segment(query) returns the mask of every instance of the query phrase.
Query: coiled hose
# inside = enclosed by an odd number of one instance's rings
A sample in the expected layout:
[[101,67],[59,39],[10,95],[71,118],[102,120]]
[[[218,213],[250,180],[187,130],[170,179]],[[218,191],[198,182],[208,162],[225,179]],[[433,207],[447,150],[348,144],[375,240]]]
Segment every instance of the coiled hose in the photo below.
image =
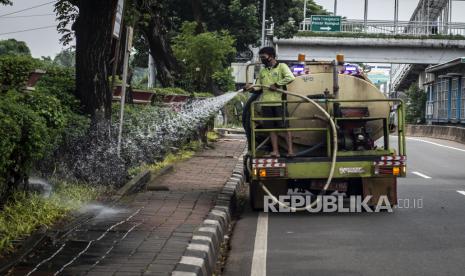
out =
[[[325,185],[323,188],[322,192],[325,192],[328,188],[333,178],[336,164],[338,145],[337,133],[336,126],[330,114],[316,102],[308,97],[296,94],[285,90],[279,89],[275,89],[274,91],[293,96],[300,98],[314,105],[317,109],[321,111],[328,120],[330,124],[332,132],[332,136],[333,148],[331,164],[330,171]],[[276,204],[282,207],[290,209],[292,212],[308,210],[312,208],[318,203],[319,199],[318,196],[315,201],[303,207],[297,207],[289,206],[285,203],[278,200],[261,181],[259,184],[263,190],[272,200]],[[253,85],[248,89],[257,88],[270,88],[269,86],[259,85]],[[238,93],[245,92],[246,90],[242,89],[238,91]],[[250,167],[248,163],[247,168],[249,171]]]

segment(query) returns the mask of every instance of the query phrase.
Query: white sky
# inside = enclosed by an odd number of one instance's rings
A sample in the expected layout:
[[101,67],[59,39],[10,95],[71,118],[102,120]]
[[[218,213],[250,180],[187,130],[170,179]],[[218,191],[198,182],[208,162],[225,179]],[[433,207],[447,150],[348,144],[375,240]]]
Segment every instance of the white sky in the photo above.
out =
[[[47,56],[53,57],[64,48],[59,43],[60,36],[57,32],[55,28],[51,28],[21,33],[1,35],[4,33],[47,26],[56,25],[53,9],[53,4],[51,3],[44,6],[8,16],[2,16],[2,15],[13,12],[33,6],[51,2],[51,0],[13,0],[14,6],[0,6],[0,40],[4,39],[13,38],[27,43],[34,57]],[[393,20],[394,11],[394,0],[369,0],[369,19]],[[338,15],[345,16],[350,19],[363,19],[363,6],[364,0],[338,0]],[[399,20],[408,20],[419,0],[400,0]],[[454,1],[453,8],[452,20],[457,21],[464,22],[465,6],[465,1]],[[315,2],[321,5],[329,11],[333,11],[334,0],[315,0]],[[38,15],[49,14],[45,16],[29,17],[16,17],[21,16]]]
[[[2,16],[2,15],[49,2],[52,0],[13,0],[13,6],[6,6],[0,5],[0,36],[0,40],[14,38],[21,41],[25,41],[31,50],[33,57],[49,56],[53,57],[61,51],[62,47],[59,43],[60,35],[57,33],[56,28],[51,28],[21,33],[1,35],[4,33],[47,26],[56,25],[54,12],[53,11],[53,2],[44,6],[11,15],[9,17],[15,17],[17,18],[8,18],[9,16]],[[18,16],[41,15],[45,14],[49,14],[45,16],[27,17],[16,17]]]
[[[368,20],[393,20],[394,16],[394,0],[369,0],[368,5]],[[364,15],[364,0],[337,0],[337,15],[345,16],[350,19],[363,19]],[[409,20],[411,15],[418,4],[419,0],[399,0],[399,20]],[[452,21],[464,22],[465,5],[465,1],[461,0],[453,0],[452,9]],[[334,0],[313,0],[318,4],[322,6],[329,11],[332,12],[334,8]]]

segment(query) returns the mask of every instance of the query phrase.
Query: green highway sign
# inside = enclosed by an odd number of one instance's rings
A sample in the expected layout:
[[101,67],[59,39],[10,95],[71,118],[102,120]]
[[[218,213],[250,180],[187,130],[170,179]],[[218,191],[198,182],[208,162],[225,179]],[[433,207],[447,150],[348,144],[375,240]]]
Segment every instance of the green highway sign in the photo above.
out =
[[312,15],[311,18],[311,31],[322,32],[337,32],[341,31],[341,17],[339,16],[330,16],[316,15]]

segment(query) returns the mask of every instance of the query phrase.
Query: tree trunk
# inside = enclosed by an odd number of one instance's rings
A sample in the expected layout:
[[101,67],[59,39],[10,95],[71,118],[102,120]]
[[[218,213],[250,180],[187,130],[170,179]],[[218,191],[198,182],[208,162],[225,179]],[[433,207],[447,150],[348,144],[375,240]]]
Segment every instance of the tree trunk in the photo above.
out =
[[168,39],[167,35],[167,31],[163,29],[163,23],[161,17],[156,16],[152,16],[152,18],[147,26],[141,26],[141,29],[145,37],[149,44],[150,50],[154,60],[157,71],[157,79],[159,80],[163,87],[167,87],[174,86],[175,76],[175,72],[177,72],[178,66],[177,62],[172,52]]
[[117,0],[108,0],[90,1],[83,0],[76,2],[79,9],[79,15],[74,26],[76,37],[76,95],[80,100],[83,107],[83,111],[91,115],[94,120],[99,120],[104,118],[109,119],[111,115],[111,108],[112,94],[109,85],[109,77],[112,71],[109,62],[111,58],[112,32],[112,23],[117,2]]
[[204,32],[205,31],[204,29],[202,17],[202,12],[201,1],[199,0],[191,0],[191,3],[193,15],[194,19],[197,24],[196,29],[196,33],[199,34]]

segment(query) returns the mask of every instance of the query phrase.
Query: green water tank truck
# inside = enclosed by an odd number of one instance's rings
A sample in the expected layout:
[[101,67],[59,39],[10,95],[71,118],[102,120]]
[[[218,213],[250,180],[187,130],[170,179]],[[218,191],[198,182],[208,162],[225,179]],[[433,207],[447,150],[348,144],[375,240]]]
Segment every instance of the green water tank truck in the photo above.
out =
[[[248,152],[244,159],[245,174],[249,184],[250,203],[254,210],[262,209],[265,195],[279,196],[287,194],[292,191],[309,192],[313,194],[330,194],[336,191],[348,195],[371,196],[370,205],[375,205],[380,196],[387,196],[391,205],[397,205],[397,177],[406,177],[406,161],[404,105],[403,100],[387,98],[366,76],[358,66],[344,63],[342,55],[338,55],[335,61],[326,62],[320,61],[300,62],[292,66],[297,79],[287,85],[286,98],[280,102],[288,114],[277,118],[263,118],[260,113],[260,106],[267,103],[259,101],[258,95],[251,97],[245,106],[243,114],[243,123],[248,139]],[[279,133],[281,155],[278,159],[267,157],[270,151],[269,134],[272,130]],[[288,128],[274,129],[267,129],[262,126],[264,120],[286,120]],[[287,151],[285,136],[287,131],[291,132],[296,156],[289,158],[283,157]],[[396,123],[391,119],[395,117]],[[391,133],[396,134],[390,138]]]

